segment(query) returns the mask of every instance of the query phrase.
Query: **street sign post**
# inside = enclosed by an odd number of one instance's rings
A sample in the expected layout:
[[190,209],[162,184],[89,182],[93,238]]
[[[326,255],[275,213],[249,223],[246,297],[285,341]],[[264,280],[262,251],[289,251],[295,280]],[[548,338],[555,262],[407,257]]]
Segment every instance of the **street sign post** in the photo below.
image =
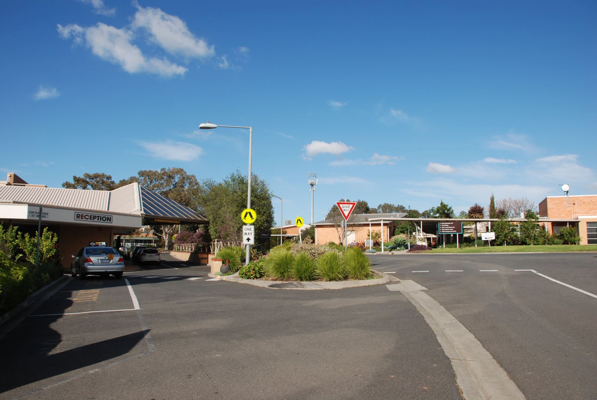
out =
[[356,205],[356,202],[338,202],[336,203],[341,213],[344,218],[344,240],[345,250],[347,246],[347,237],[346,233],[347,227],[347,220],[348,220]]
[[480,234],[482,235],[482,240],[484,241],[488,241],[489,247],[491,247],[491,240],[495,240],[495,232],[488,232]]
[[244,225],[243,228],[243,244],[246,245],[253,245],[255,244],[254,239],[254,225]]
[[[444,235],[449,234],[456,234],[457,243],[457,247],[459,247],[459,235],[463,233],[462,221],[443,221],[438,223],[438,234]],[[445,236],[443,236],[443,245],[445,249]]]
[[257,218],[257,215],[254,209],[245,209],[241,214],[241,218],[244,223],[247,224],[253,224]]
[[301,245],[302,244],[301,227],[303,226],[304,222],[302,218],[303,217],[298,216],[295,220],[295,223],[298,228],[299,237],[299,241]]

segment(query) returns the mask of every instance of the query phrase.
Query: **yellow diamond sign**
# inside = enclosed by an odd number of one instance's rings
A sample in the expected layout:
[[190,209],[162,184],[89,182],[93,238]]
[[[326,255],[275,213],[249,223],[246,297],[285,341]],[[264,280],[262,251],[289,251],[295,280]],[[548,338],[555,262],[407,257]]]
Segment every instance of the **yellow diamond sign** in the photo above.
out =
[[255,210],[251,209],[245,209],[241,214],[241,218],[243,222],[247,224],[251,224],[254,223],[257,217]]

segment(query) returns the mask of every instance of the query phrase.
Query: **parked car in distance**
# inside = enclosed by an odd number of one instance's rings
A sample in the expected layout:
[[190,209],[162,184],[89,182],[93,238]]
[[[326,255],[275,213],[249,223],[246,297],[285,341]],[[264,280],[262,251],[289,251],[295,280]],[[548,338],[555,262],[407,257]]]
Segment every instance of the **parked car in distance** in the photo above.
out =
[[159,253],[157,249],[153,248],[144,248],[139,253],[137,258],[139,263],[145,263],[152,262],[159,263],[161,262],[161,258]]
[[72,255],[71,270],[71,277],[79,276],[82,280],[88,275],[113,275],[117,278],[121,278],[124,271],[124,259],[117,250],[112,247],[94,246],[82,248],[76,255]]
[[139,246],[135,246],[137,247],[132,247],[129,253],[129,259],[133,261],[137,261],[137,257],[139,252],[145,248],[146,247]]

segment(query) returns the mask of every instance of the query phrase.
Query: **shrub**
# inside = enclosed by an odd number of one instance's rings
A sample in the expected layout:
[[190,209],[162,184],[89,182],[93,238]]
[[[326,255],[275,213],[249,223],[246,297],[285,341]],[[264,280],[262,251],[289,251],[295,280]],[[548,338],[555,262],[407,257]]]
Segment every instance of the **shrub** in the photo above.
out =
[[241,265],[242,249],[241,247],[226,247],[221,249],[220,249],[216,255],[216,257],[222,259],[223,264],[228,264],[232,273],[238,271]]
[[264,265],[264,261],[261,259],[251,262],[247,265],[240,268],[239,272],[239,276],[244,279],[257,279],[262,278],[265,274]]
[[406,238],[399,236],[397,237],[395,237],[393,241],[394,245],[401,248],[406,248],[408,245],[408,241]]
[[307,254],[314,260],[327,252],[331,251],[335,251],[330,247],[323,245],[302,244],[294,243],[288,248],[292,254],[296,256],[303,253]]
[[302,281],[311,281],[314,277],[315,267],[315,263],[309,254],[301,253],[296,258],[294,262],[293,271],[294,276],[297,280]]
[[580,240],[580,238],[577,232],[576,228],[570,227],[564,227],[560,230],[559,237],[565,244],[572,244],[570,245],[577,244]]
[[416,246],[412,246],[410,250],[408,250],[408,252],[423,251],[433,250],[432,249],[432,248],[425,245],[414,245]]
[[348,248],[354,248],[358,249],[362,252],[366,250],[367,248],[363,242],[354,242],[349,245]]
[[267,273],[271,276],[276,278],[287,279],[291,277],[292,273],[292,268],[294,261],[294,255],[287,250],[282,246],[278,246],[271,251],[265,262],[265,268]]
[[371,274],[370,265],[370,261],[367,257],[362,251],[357,248],[349,248],[345,253],[343,257],[344,259],[347,274],[350,279],[362,280],[367,278]]
[[178,244],[187,243],[205,243],[205,231],[199,230],[195,233],[184,231],[182,231],[175,236],[174,243]]
[[323,280],[327,281],[342,280],[346,276],[344,261],[340,253],[336,252],[328,252],[320,257],[317,261],[316,266],[316,270],[318,274]]
[[19,265],[7,257],[4,253],[0,251],[0,315],[10,310],[25,300],[27,296],[31,293],[31,285],[30,272],[26,266]]

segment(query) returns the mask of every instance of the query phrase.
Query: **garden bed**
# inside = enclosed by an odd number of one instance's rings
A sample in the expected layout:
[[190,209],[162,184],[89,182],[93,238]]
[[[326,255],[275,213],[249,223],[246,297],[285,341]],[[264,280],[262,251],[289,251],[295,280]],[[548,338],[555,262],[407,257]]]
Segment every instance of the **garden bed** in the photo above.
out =
[[359,280],[327,281],[319,280],[307,281],[285,280],[276,280],[267,278],[255,279],[242,279],[238,274],[230,275],[215,275],[209,274],[210,277],[214,277],[221,280],[233,282],[271,289],[298,290],[334,290],[381,285],[400,281],[396,277],[376,271],[371,270],[373,278],[369,279]]

